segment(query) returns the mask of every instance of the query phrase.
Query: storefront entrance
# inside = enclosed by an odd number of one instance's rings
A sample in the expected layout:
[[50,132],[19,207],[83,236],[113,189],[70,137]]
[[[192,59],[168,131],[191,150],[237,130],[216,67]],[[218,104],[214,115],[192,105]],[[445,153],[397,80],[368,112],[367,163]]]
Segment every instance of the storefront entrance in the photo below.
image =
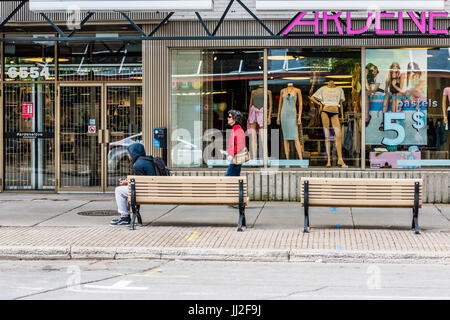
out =
[[127,155],[127,147],[134,142],[142,142],[142,87],[138,85],[105,84],[81,85],[66,84],[68,85],[60,85],[60,95],[59,168],[60,190],[77,190],[104,191],[111,190],[118,184],[118,180],[123,178],[132,173],[132,168]]
[[54,107],[54,84],[20,84],[12,83],[4,85],[4,133],[3,137],[4,185],[4,190],[55,190],[55,166]]

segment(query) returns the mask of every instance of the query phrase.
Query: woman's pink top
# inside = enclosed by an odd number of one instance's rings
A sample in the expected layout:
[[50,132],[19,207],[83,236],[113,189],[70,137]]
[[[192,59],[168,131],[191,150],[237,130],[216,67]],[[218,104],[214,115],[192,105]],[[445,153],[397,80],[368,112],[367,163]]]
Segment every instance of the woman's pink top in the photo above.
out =
[[241,150],[246,146],[245,135],[244,131],[240,125],[234,125],[232,128],[232,132],[229,140],[227,150],[227,154],[232,156],[239,152]]

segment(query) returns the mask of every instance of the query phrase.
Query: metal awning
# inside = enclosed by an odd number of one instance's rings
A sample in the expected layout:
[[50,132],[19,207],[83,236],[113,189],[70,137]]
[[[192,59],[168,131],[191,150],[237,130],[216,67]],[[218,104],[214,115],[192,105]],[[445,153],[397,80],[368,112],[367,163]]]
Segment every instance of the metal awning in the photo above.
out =
[[[88,36],[74,37],[91,18],[96,13],[91,11],[83,12],[83,16],[79,23],[74,30],[64,31],[43,12],[39,13],[58,34],[58,36],[50,37],[42,37],[0,38],[0,41],[8,42],[9,41],[118,41],[116,40],[131,41],[164,40],[269,40],[292,39],[315,39],[320,37],[322,39],[356,39],[389,38],[422,38],[426,39],[435,38],[450,38],[449,34],[426,34],[418,32],[404,32],[401,34],[392,35],[384,34],[385,35],[376,34],[375,31],[358,34],[345,35],[336,33],[332,33],[316,35],[312,32],[291,32],[287,35],[282,34],[285,29],[297,18],[300,12],[295,15],[281,30],[272,30],[251,10],[246,6],[243,0],[230,0],[222,14],[220,19],[216,21],[214,29],[209,29],[198,11],[194,12],[196,18],[205,32],[203,36],[194,35],[190,36],[159,36],[157,34],[161,27],[168,23],[175,12],[171,11],[166,16],[149,34],[145,33],[140,26],[123,11],[119,11],[125,22],[129,23],[139,34],[135,36],[124,36],[100,37]],[[217,34],[233,4],[241,6],[249,15],[256,22],[265,30],[266,34],[257,36],[251,35],[240,34],[224,36],[218,36]],[[17,6],[0,24],[0,31],[4,31],[4,27],[19,10],[24,10],[24,5],[30,0],[22,0]],[[338,21],[343,27],[345,23],[343,18],[339,16]],[[421,13],[413,13],[417,15],[416,20],[421,18]],[[0,4],[7,2],[0,0]],[[169,23],[176,23],[174,20]]]

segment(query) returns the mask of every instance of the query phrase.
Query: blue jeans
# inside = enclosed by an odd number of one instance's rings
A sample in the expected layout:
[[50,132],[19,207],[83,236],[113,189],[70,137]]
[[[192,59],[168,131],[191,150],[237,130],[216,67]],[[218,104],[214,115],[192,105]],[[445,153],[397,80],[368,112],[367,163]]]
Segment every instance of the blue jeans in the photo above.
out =
[[242,165],[236,165],[232,163],[230,163],[228,167],[228,169],[225,176],[240,176],[241,168]]

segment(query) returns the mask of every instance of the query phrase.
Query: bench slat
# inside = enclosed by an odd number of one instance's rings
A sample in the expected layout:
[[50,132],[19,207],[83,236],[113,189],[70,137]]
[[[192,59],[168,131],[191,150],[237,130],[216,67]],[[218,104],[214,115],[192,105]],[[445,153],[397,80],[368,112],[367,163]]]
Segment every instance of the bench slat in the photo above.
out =
[[376,185],[374,186],[381,185],[414,185],[414,183],[419,181],[419,179],[365,179],[343,178],[307,178],[303,177],[301,179],[302,185],[305,180],[309,181],[310,185],[314,184],[337,185]]
[[[315,200],[308,201],[310,206],[322,206],[327,207],[331,206],[354,207],[401,207],[410,208],[414,205],[414,201],[400,200],[390,201],[386,201],[380,202],[380,200],[342,200],[336,199],[331,202],[329,198],[325,201]],[[304,204],[303,200],[301,204]]]
[[231,177],[227,177],[223,176],[224,177],[204,176],[128,176],[128,181],[132,178],[137,182],[141,181],[146,182],[152,182],[152,181],[162,183],[166,182],[167,183],[190,183],[188,182],[197,183],[218,183],[216,182],[223,183],[233,183],[234,180],[237,184],[239,180],[243,180],[244,184],[247,181],[246,176]]
[[[209,204],[214,205],[219,205],[223,204],[230,205],[235,205],[239,204],[239,198],[237,197],[233,198],[229,197],[223,198],[225,197],[207,197],[209,198],[201,197],[179,197],[181,196],[173,197],[154,197],[156,198],[148,197],[142,197],[136,196],[137,203],[142,204],[194,204],[205,205]],[[246,206],[249,202],[249,198],[244,196],[244,203]]]

